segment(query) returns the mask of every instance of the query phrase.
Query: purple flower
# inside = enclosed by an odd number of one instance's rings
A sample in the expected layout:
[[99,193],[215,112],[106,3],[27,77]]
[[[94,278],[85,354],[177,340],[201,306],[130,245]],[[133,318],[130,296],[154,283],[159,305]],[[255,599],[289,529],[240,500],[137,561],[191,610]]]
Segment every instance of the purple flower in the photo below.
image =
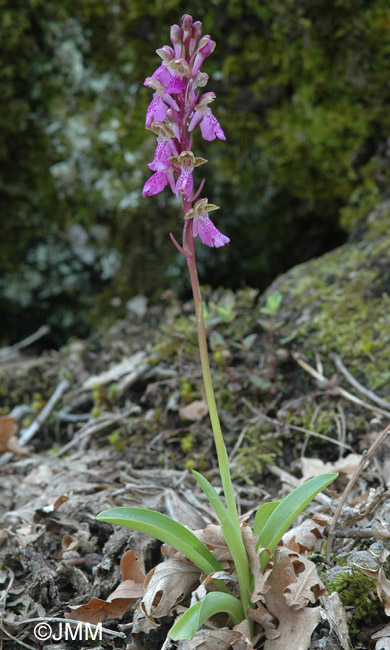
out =
[[171,80],[171,74],[167,68],[165,64],[161,64],[155,71],[152,76],[154,78],[158,79],[164,87],[165,88],[168,86]]
[[148,107],[146,115],[146,126],[150,126],[152,121],[156,121],[163,122],[167,114],[168,107],[163,100],[160,94],[157,92],[153,94],[153,98]]
[[175,101],[170,95],[166,93],[162,82],[156,77],[148,77],[143,84],[155,90],[155,92],[152,101],[151,101],[147,110],[146,121],[146,126],[150,126],[153,120],[160,122],[165,120],[169,105],[174,111],[179,111],[179,107]]
[[193,235],[194,237],[198,235],[203,243],[211,247],[220,247],[229,243],[230,239],[218,230],[208,216],[208,212],[219,209],[219,207],[208,203],[207,197],[202,199],[197,200],[193,207],[185,214],[185,219],[193,219]]
[[212,41],[209,35],[204,35],[200,40],[198,49],[196,52],[194,62],[192,68],[192,75],[195,76],[198,72],[204,61],[213,51],[215,47],[216,43]]
[[176,194],[177,196],[180,190],[184,197],[189,198],[193,191],[193,168],[208,162],[203,158],[199,157],[195,157],[192,151],[183,151],[178,155],[172,156],[167,160],[180,168],[180,175],[176,184]]
[[218,121],[213,114],[210,108],[208,106],[201,117],[200,126],[202,136],[205,140],[209,141],[213,141],[216,137],[222,140],[226,140],[224,133]]
[[142,193],[143,197],[155,195],[163,191],[167,184],[169,183],[173,192],[175,193],[175,187],[173,175],[172,170],[168,172],[157,172],[151,176],[145,184]]
[[168,159],[172,154],[170,143],[168,138],[166,138],[159,136],[157,140],[157,144],[153,161],[147,165],[152,170],[156,172],[164,172],[170,168],[171,164]]
[[199,103],[196,107],[188,129],[190,133],[200,121],[201,136],[206,140],[211,141],[217,137],[222,140],[226,140],[223,130],[218,121],[213,114],[208,104],[212,102],[215,98],[215,94],[211,92],[203,94],[200,99]]
[[177,181],[176,186],[176,194],[178,195],[179,191],[182,192],[183,196],[187,198],[192,194],[193,190],[193,168],[189,169],[182,168],[181,169],[181,173]]
[[215,227],[213,223],[207,215],[193,219],[193,235],[195,236],[199,235],[202,243],[211,247],[221,247],[229,243],[230,239],[224,235]]
[[164,63],[153,73],[152,78],[158,79],[161,83],[163,85],[165,93],[177,94],[181,92],[186,87],[180,75],[170,71]]

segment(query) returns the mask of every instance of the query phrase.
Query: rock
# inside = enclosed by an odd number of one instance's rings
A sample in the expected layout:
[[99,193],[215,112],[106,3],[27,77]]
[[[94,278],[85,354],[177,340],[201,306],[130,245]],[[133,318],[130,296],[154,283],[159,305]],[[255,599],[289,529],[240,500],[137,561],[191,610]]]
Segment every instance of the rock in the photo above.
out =
[[361,384],[383,396],[390,380],[389,360],[390,356],[390,253],[388,237],[390,218],[390,200],[383,202],[369,214],[363,227],[344,245],[318,258],[295,267],[275,280],[261,299],[262,306],[267,297],[278,291],[282,294],[283,300],[277,316],[279,341],[283,344],[288,343],[310,355],[318,351],[325,366],[325,375],[330,378],[336,369],[329,357],[332,352],[340,356],[345,366]]

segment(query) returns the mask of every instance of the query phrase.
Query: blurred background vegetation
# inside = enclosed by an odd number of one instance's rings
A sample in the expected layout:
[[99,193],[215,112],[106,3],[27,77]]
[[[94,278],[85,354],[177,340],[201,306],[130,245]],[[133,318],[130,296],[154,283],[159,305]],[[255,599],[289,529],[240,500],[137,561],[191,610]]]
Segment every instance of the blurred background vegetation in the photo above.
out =
[[156,300],[168,286],[182,297],[189,291],[182,259],[167,237],[170,230],[180,239],[181,217],[178,202],[169,192],[144,200],[140,191],[149,174],[147,164],[153,157],[155,137],[144,129],[145,111],[152,93],[142,83],[159,65],[155,49],[169,43],[169,26],[191,11],[218,45],[203,69],[211,76],[207,89],[218,94],[213,108],[227,136],[227,142],[204,143],[199,136],[194,142],[194,151],[210,160],[205,169],[207,197],[222,207],[215,219],[217,226],[232,239],[231,246],[214,251],[198,246],[202,283],[236,288],[246,284],[263,290],[279,272],[337,246],[358,230],[368,211],[376,205],[389,187],[390,165],[389,0],[200,0],[192,6],[181,0],[65,0],[0,0],[1,48],[0,175],[1,230],[0,247],[0,341],[11,343],[47,322],[52,326],[51,344],[61,344],[70,334],[84,336],[95,323],[124,315],[127,299],[140,293]]

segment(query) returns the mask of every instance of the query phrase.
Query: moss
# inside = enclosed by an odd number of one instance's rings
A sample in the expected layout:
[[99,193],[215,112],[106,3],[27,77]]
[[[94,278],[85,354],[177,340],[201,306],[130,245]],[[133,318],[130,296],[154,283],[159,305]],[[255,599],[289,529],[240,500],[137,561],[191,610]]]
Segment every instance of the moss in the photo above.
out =
[[390,215],[390,204],[388,202],[379,206],[366,220],[359,238],[315,260],[299,266],[275,282],[270,291],[277,287],[283,295],[284,299],[279,316],[283,323],[280,333],[285,342],[292,342],[311,356],[316,349],[321,353],[329,378],[334,372],[334,366],[329,363],[329,353],[337,353],[342,359],[344,364],[362,384],[381,393],[381,389],[388,385],[389,375],[388,360],[390,356],[390,261],[388,249],[388,226]]
[[384,614],[383,605],[378,597],[376,589],[376,580],[363,575],[359,570],[354,567],[339,573],[335,578],[327,582],[326,585],[330,593],[337,591],[344,607],[353,607],[352,614],[348,621],[348,626],[351,633],[354,634],[358,633],[363,625],[370,621],[370,625],[384,621]]
[[35,359],[27,360],[18,367],[5,367],[0,369],[0,407],[4,410],[12,410],[13,407],[22,404],[30,404],[35,410],[41,410],[44,404],[49,398],[54,388],[56,380],[49,372],[52,368],[52,361],[48,358]]
[[282,444],[280,440],[276,438],[275,433],[269,432],[259,422],[248,427],[245,437],[233,461],[233,477],[242,479],[248,484],[253,485],[255,476],[261,475],[266,465],[275,463],[276,458],[282,454]]

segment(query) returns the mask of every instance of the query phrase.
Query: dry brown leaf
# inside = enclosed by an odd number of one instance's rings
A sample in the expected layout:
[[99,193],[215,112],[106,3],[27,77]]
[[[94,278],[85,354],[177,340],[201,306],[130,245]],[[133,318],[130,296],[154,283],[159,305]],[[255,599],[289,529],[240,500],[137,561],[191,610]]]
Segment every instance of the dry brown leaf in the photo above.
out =
[[221,563],[232,562],[232,556],[224,538],[221,527],[214,524],[209,524],[203,529],[194,531],[194,533],[211,551],[216,559]]
[[390,637],[384,637],[377,642],[375,646],[375,650],[390,650]]
[[263,572],[261,571],[259,559],[259,553],[256,549],[257,536],[254,535],[250,526],[243,524],[241,528],[242,535],[249,562],[249,567],[254,579],[254,585],[251,597],[251,601],[254,605],[260,600],[264,601],[264,595],[269,588],[266,583],[271,570],[272,569],[267,569]]
[[347,478],[350,478],[362,459],[362,455],[351,453],[345,457],[333,463],[331,462],[324,463],[321,459],[315,458],[302,458],[302,472],[304,480],[317,476],[324,473],[337,472],[345,474]]
[[294,527],[283,535],[282,540],[284,546],[299,553],[310,552],[314,550],[319,539],[323,539],[323,531],[324,527],[328,522],[324,521],[319,522],[318,520],[312,519],[307,519],[298,526]]
[[208,408],[207,403],[204,398],[203,400],[196,400],[185,406],[179,408],[179,413],[180,417],[184,420],[194,421],[198,421],[202,419],[208,412]]
[[363,574],[377,580],[377,591],[380,601],[385,600],[385,612],[387,616],[390,616],[390,580],[386,577],[383,566],[390,554],[390,551],[385,550],[379,555],[377,555],[368,550],[369,554],[377,564],[377,568],[375,569],[366,568],[356,564],[355,565]]
[[97,624],[101,622],[108,616],[114,618],[121,617],[131,605],[135,603],[144,594],[143,583],[145,578],[144,567],[142,559],[136,559],[134,552],[130,550],[123,555],[120,565],[123,580],[110,596],[105,600],[93,596],[88,603],[78,606],[70,606],[72,611],[65,614],[66,618]]
[[31,451],[31,447],[24,447],[20,446],[16,435],[18,428],[13,417],[3,416],[0,419],[0,452],[10,452],[15,454],[18,456],[22,456],[27,454]]
[[184,640],[178,643],[178,650],[229,650],[234,642],[242,638],[242,634],[238,631],[231,630],[226,628],[215,630],[199,630],[191,640]]
[[241,637],[232,643],[232,650],[254,650],[254,645],[251,638],[251,633],[248,620],[244,619],[242,622],[235,626],[234,625],[233,631],[240,633]]
[[335,591],[321,598],[321,604],[324,611],[324,614],[329,623],[330,628],[335,633],[340,644],[343,650],[350,650],[352,645],[350,639],[347,621],[346,617],[346,613],[344,609],[338,592]]
[[270,639],[276,638],[280,635],[277,631],[278,622],[275,618],[267,609],[262,603],[258,601],[255,609],[249,608],[248,607],[247,614],[252,620],[261,625],[264,629],[266,633],[267,638]]
[[154,621],[155,619],[168,615],[172,613],[172,608],[179,603],[191,592],[194,585],[199,582],[200,570],[195,566],[184,560],[174,558],[170,558],[164,562],[160,563],[149,572],[145,579],[144,585],[145,591],[141,603],[141,607],[147,617]]
[[290,555],[296,577],[296,581],[291,583],[285,588],[284,593],[287,604],[297,610],[307,606],[310,603],[314,603],[318,598],[326,593],[326,588],[319,578],[315,564],[305,557],[296,555]]
[[264,650],[286,650],[286,648],[294,648],[294,650],[309,650],[312,633],[320,619],[320,608],[302,608],[298,610],[292,609],[287,603],[284,593],[290,586],[296,582],[296,577],[293,563],[287,551],[281,548],[275,557],[273,569],[268,579],[270,589],[265,595],[265,604],[270,613],[274,615],[279,623],[277,630],[279,636],[275,638],[269,638],[269,633],[266,629],[267,639],[264,646]]
[[371,638],[374,640],[379,639],[376,644],[375,650],[390,650],[390,622],[385,627],[373,634]]

